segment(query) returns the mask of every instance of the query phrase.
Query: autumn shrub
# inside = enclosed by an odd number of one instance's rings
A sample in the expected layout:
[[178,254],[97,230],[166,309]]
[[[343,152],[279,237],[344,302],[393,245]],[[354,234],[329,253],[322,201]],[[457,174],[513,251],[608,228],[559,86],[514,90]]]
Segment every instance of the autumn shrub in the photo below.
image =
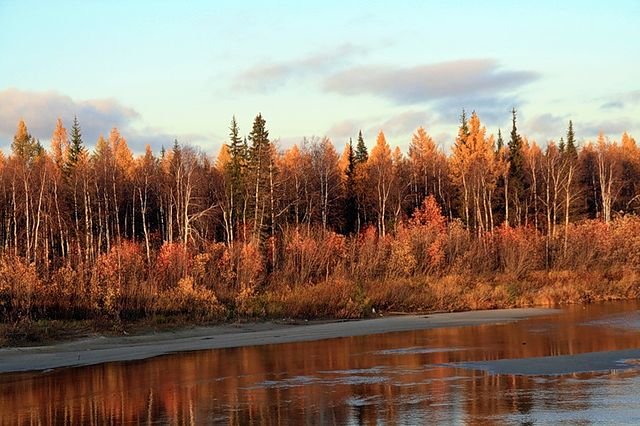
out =
[[201,285],[196,284],[192,277],[184,277],[179,280],[175,288],[168,290],[161,291],[156,300],[154,307],[155,312],[162,314],[174,314],[187,315],[188,317],[198,321],[219,319],[224,316],[224,308],[218,301],[213,291]]
[[3,321],[8,322],[18,321],[25,318],[30,318],[33,313],[34,308],[36,308],[44,301],[43,288],[42,283],[38,276],[34,265],[25,263],[20,257],[12,256],[0,257],[0,312]]
[[399,278],[412,276],[415,272],[418,265],[418,262],[414,254],[413,246],[410,237],[410,231],[401,226],[396,233],[396,235],[390,240],[390,251],[386,274],[386,278]]
[[[480,238],[469,239],[463,249],[459,248],[455,249],[456,255],[449,266],[448,271],[451,274],[467,274],[472,276],[495,272],[498,268],[496,251],[497,247],[493,242],[493,237],[487,233]],[[459,243],[448,240],[448,248],[450,249],[453,244]],[[460,242],[464,244],[464,238]]]
[[345,237],[332,232],[320,229],[311,231],[307,227],[297,228],[284,233],[284,248],[281,268],[276,273],[276,280],[288,284],[296,284],[317,283],[337,274],[345,257],[346,248],[345,243]]
[[355,238],[351,239],[350,243],[347,250],[347,269],[350,275],[358,280],[378,279],[385,276],[388,266],[388,261],[391,249],[391,242],[393,237],[388,235],[384,237],[379,236],[375,227],[372,226],[365,229]]
[[245,243],[234,246],[233,257],[233,262],[236,281],[235,287],[237,292],[244,297],[252,293],[259,285],[263,283],[265,272],[263,256],[256,244],[250,243]]
[[497,228],[494,232],[492,242],[495,246],[496,255],[501,271],[514,275],[518,279],[522,278],[530,271],[543,267],[544,251],[544,239],[536,230],[530,227],[517,227],[504,226]]
[[126,316],[140,317],[151,307],[154,291],[148,287],[145,274],[146,270],[140,246],[130,241],[125,241],[112,247],[109,252],[99,256],[96,262],[91,280],[90,291],[93,308],[99,313],[119,318],[122,312]]
[[85,291],[86,285],[82,272],[70,265],[64,265],[54,271],[45,288],[46,297],[45,302],[46,316],[53,318],[84,318],[91,315],[93,310],[90,295]]
[[176,287],[180,279],[187,275],[191,268],[193,259],[192,253],[181,243],[173,242],[175,243],[165,242],[160,248],[155,260],[155,264],[153,270],[152,280],[154,285],[161,291]]
[[234,297],[235,293],[235,288],[236,272],[233,266],[232,252],[225,244],[213,242],[204,245],[202,252],[194,256],[189,273],[189,276],[193,277],[195,284],[212,291],[219,297],[223,299],[229,299]]
[[640,219],[636,216],[626,216],[611,223],[612,242],[611,247],[612,250],[610,254],[612,262],[625,265],[640,271]]
[[475,250],[474,242],[470,234],[459,219],[456,219],[449,223],[447,230],[447,236],[443,246],[446,259],[446,265],[453,271],[462,271],[470,269],[468,261],[469,254],[473,245]]
[[396,239],[403,241],[408,240],[411,247],[411,253],[413,260],[414,268],[417,273],[422,275],[437,272],[443,268],[445,263],[446,257],[445,248],[447,237],[447,233],[446,218],[443,216],[440,208],[433,196],[429,196],[425,198],[422,206],[415,211],[412,217],[409,221],[407,227],[400,227]]
[[[600,220],[587,220],[579,223],[569,224],[567,231],[567,241],[566,250],[563,245],[557,249],[557,256],[553,263],[553,267],[560,270],[565,269],[580,269],[585,270],[595,268],[608,268],[611,264],[611,255],[614,248],[610,225]],[[560,240],[556,244],[561,245]]]

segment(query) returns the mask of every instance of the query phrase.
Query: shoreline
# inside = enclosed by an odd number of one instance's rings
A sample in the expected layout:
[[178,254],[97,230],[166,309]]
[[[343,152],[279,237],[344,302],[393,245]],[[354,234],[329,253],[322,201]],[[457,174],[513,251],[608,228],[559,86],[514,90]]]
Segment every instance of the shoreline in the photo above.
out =
[[111,362],[122,362],[146,359],[169,354],[192,351],[299,342],[428,329],[469,326],[512,322],[538,316],[558,314],[560,309],[542,308],[517,308],[420,315],[402,315],[360,320],[312,322],[305,324],[285,324],[274,322],[235,324],[226,324],[165,332],[117,337],[94,337],[44,346],[0,348],[0,374],[46,370],[93,365]]

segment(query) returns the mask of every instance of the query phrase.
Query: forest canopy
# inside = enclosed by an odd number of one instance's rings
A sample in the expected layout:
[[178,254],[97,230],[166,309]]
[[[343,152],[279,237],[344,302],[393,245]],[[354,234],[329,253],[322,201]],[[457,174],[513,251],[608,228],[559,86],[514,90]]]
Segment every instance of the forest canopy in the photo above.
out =
[[[414,132],[407,153],[391,146],[382,130],[368,148],[361,133],[340,147],[327,138],[310,137],[283,151],[271,139],[265,118],[258,113],[245,136],[234,117],[230,122],[228,139],[215,158],[179,141],[155,154],[148,145],[143,155],[133,155],[125,136],[115,128],[88,150],[77,117],[68,131],[58,118],[47,149],[29,133],[27,123],[19,121],[9,154],[0,154],[0,308],[4,318],[113,316],[138,317],[157,312],[189,312],[206,317],[248,312],[253,315],[359,316],[370,304],[402,309],[465,309],[470,301],[444,302],[433,286],[470,271],[477,276],[507,274],[519,281],[537,271],[574,270],[581,265],[634,266],[631,256],[640,250],[637,213],[640,209],[640,152],[633,137],[624,132],[617,140],[600,134],[596,140],[578,144],[571,120],[562,139],[539,145],[518,132],[516,110],[512,111],[512,128],[490,135],[477,114],[463,112],[451,153],[445,153],[422,126]],[[493,282],[486,306],[508,306],[537,303],[540,290],[499,289]],[[390,301],[392,292],[378,295],[384,285],[369,289],[371,281],[397,282],[418,277],[431,284],[404,283],[407,293],[402,300]],[[296,301],[323,299],[326,307],[294,306]],[[461,294],[470,294],[478,282],[460,284]],[[631,287],[614,297],[627,297],[637,292],[637,279]],[[584,297],[583,293],[550,297],[555,301]],[[325,300],[323,290],[340,300]],[[613,297],[605,289],[599,297]]]

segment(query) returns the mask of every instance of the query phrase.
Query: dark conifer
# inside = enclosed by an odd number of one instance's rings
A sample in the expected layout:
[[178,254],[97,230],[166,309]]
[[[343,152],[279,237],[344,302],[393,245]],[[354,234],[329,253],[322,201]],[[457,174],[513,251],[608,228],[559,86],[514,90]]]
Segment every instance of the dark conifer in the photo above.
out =
[[355,153],[355,163],[358,164],[362,163],[366,163],[368,159],[368,152],[363,138],[362,131],[359,131],[358,139],[356,148]]

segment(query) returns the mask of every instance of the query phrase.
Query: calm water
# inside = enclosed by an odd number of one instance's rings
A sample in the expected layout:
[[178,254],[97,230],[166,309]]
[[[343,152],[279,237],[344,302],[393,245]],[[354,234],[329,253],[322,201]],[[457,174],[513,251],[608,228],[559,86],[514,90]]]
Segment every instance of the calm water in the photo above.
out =
[[493,375],[484,371],[462,368],[460,362],[561,355],[635,348],[640,348],[640,303],[632,302],[568,308],[563,314],[507,324],[452,328],[335,339],[325,341],[261,346],[187,353],[134,362],[114,363],[42,373],[0,375],[0,424],[103,424],[107,423],[234,424],[421,424],[446,423],[487,424],[623,424],[640,424],[640,369],[633,367],[606,371],[548,376]]

